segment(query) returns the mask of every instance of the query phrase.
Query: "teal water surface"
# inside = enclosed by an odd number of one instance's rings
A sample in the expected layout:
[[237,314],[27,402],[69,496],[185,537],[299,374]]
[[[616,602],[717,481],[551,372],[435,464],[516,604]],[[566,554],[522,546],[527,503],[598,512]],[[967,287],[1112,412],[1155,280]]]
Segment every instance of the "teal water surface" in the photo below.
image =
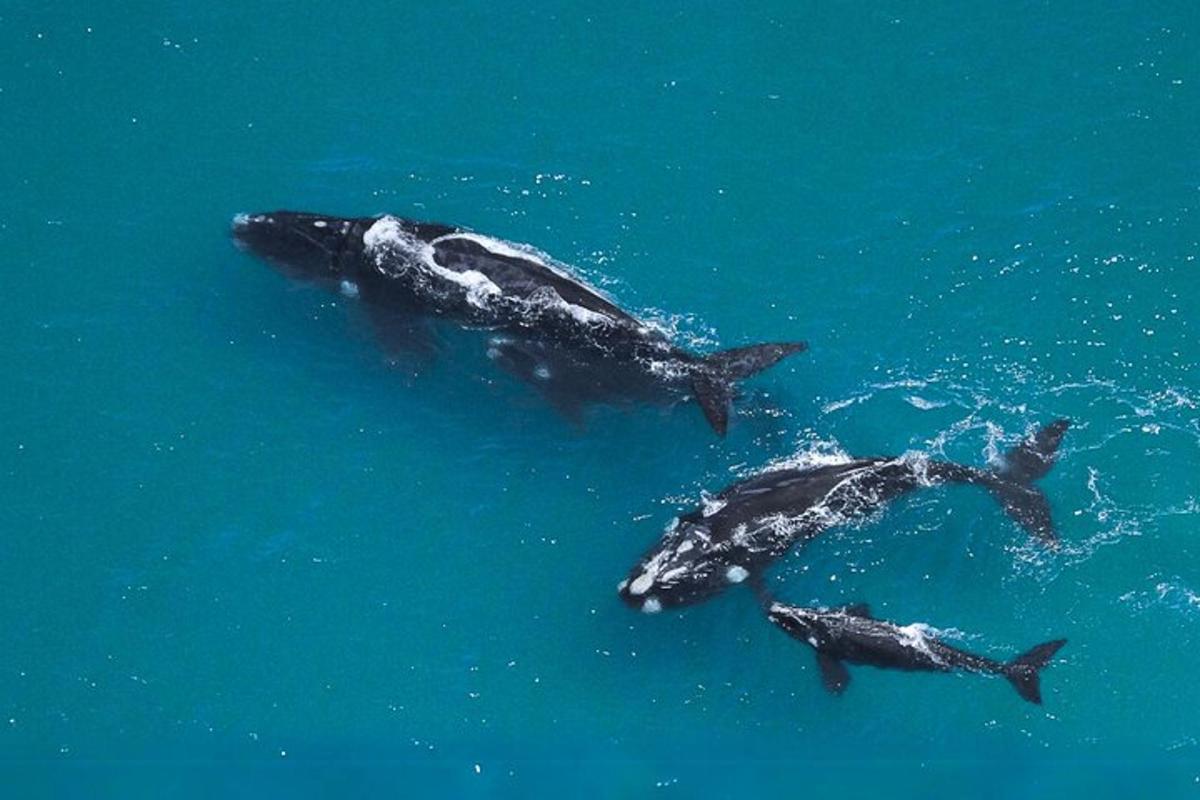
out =
[[[1200,686],[1195,679],[1200,609],[1200,351],[1195,316],[1200,306],[1200,13],[1195,3],[743,4],[44,3],[0,2],[0,253],[5,269],[0,450],[0,775],[6,796],[538,796],[885,796],[1182,795],[1200,792]],[[479,340],[457,338],[450,358],[409,368],[392,367],[349,300],[298,288],[229,244],[234,213],[279,207],[438,219],[540,247],[701,350],[802,337],[812,348],[749,383],[726,441],[712,436],[696,407],[593,410],[580,430],[487,362]],[[674,514],[777,459],[921,452],[978,465],[1055,417],[1074,419],[1060,462],[1044,481],[1064,545],[1051,553],[1028,541],[986,494],[970,487],[927,490],[791,555],[771,574],[775,592],[794,603],[870,602],[880,617],[937,626],[965,647],[1000,658],[1059,635],[1070,642],[1044,676],[1045,706],[1024,704],[1003,680],[857,670],[845,697],[824,693],[809,651],[768,625],[745,590],[682,612],[640,616],[620,604],[614,588]]]

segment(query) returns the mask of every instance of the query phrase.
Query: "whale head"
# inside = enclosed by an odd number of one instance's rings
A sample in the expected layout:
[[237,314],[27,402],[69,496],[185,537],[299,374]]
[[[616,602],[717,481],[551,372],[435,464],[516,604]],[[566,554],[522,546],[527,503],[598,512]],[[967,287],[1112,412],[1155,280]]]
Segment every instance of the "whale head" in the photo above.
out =
[[809,642],[815,646],[822,630],[821,622],[822,612],[815,609],[787,605],[774,601],[768,608],[768,619],[777,625],[794,638]]
[[265,260],[289,278],[335,287],[345,278],[355,256],[361,252],[362,225],[357,220],[303,212],[275,211],[235,216],[232,223],[232,235],[236,246]]
[[760,559],[743,547],[731,542],[717,531],[698,513],[671,522],[659,543],[645,555],[618,586],[618,594],[629,606],[647,613],[698,603],[715,595],[731,585],[746,581],[758,568]]

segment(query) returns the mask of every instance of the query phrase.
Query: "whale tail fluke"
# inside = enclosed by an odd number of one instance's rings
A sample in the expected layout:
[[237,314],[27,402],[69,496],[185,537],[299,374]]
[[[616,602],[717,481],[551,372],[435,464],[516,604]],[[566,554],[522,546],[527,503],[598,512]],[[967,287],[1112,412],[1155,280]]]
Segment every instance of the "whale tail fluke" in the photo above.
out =
[[1002,478],[1023,483],[1030,483],[1045,476],[1055,463],[1059,447],[1064,436],[1070,425],[1070,421],[1066,419],[1059,419],[1037,431],[1035,435],[1007,453],[1005,457],[1005,465],[997,472]]
[[1006,454],[1004,466],[988,474],[987,485],[1007,514],[1030,533],[1052,546],[1058,544],[1047,497],[1032,483],[1047,474],[1055,462],[1061,441],[1070,424],[1069,420],[1060,419],[1042,428],[1032,437]]
[[772,366],[787,356],[807,349],[806,342],[787,342],[755,345],[721,351],[704,357],[701,369],[697,370],[692,379],[693,390],[708,422],[719,435],[725,436],[734,390],[734,382],[750,377]]
[[1059,639],[1040,644],[1006,664],[1004,674],[1022,698],[1032,703],[1041,705],[1042,701],[1040,686],[1040,672],[1066,643],[1067,639]]

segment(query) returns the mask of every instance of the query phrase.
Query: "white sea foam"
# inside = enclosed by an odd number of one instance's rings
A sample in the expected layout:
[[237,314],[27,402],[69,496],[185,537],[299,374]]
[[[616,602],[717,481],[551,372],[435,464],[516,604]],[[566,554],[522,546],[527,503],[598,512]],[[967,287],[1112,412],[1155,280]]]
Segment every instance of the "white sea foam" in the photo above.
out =
[[931,629],[922,623],[913,623],[903,626],[895,626],[904,646],[920,651],[931,659],[935,664],[944,664],[944,662],[930,646]]
[[702,507],[702,516],[709,517],[717,513],[727,505],[727,501],[713,496],[703,491],[701,495]]
[[841,400],[829,402],[821,408],[821,414],[829,414],[857,404],[869,399],[869,395],[859,395]]
[[908,395],[905,399],[909,404],[921,410],[931,410],[945,407],[949,403],[941,401],[930,401],[916,395]]
[[1166,579],[1159,575],[1152,575],[1147,578],[1155,582],[1153,587],[1134,589],[1123,594],[1117,599],[1130,605],[1137,611],[1143,613],[1157,609],[1165,609],[1191,616],[1200,614],[1200,593],[1192,589],[1178,577]]
[[844,450],[836,440],[815,439],[808,442],[804,448],[789,456],[773,460],[760,470],[755,470],[752,474],[760,474],[764,472],[785,469],[805,469],[847,463],[854,459]]
[[666,380],[677,380],[686,376],[687,372],[684,366],[681,362],[674,360],[652,360],[648,361],[648,368],[650,372]]

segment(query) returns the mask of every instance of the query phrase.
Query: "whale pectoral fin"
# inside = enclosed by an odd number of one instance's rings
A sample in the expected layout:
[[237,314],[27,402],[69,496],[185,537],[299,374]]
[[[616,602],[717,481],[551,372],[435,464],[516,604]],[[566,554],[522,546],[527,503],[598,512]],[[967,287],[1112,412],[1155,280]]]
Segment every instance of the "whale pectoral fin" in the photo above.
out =
[[823,685],[830,693],[840,695],[845,689],[850,681],[850,675],[844,663],[829,654],[817,651],[817,662],[821,672]]
[[488,355],[501,369],[535,389],[545,400],[577,430],[582,430],[586,427],[584,413],[587,402],[586,388],[572,383],[573,372],[568,358],[562,354],[537,342],[497,337],[489,343]]
[[583,432],[586,428],[585,410],[583,400],[567,392],[548,390],[543,392],[545,399],[554,409],[561,416],[573,427],[578,431]]
[[393,365],[415,370],[419,372],[431,366],[444,348],[444,343],[439,339],[433,326],[426,320],[406,315],[371,310],[366,316],[373,335],[384,354],[386,360]]

